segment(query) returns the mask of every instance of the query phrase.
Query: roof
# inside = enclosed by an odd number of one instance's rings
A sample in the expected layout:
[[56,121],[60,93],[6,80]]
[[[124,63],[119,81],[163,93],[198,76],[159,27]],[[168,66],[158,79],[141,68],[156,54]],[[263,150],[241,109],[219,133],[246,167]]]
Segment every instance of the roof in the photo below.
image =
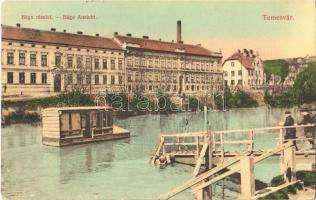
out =
[[225,60],[225,62],[229,60],[239,60],[242,65],[246,68],[249,69],[254,69],[253,63],[255,59],[255,57],[249,56],[245,56],[243,53],[239,52],[235,52],[234,54]]
[[113,40],[109,38],[93,36],[77,34],[61,32],[48,31],[28,28],[22,28],[2,25],[2,39],[23,41],[25,42],[46,43],[60,45],[67,45],[84,47],[93,48],[110,49],[117,50],[121,50],[121,47]]
[[122,44],[126,43],[127,44],[138,45],[139,47],[138,48],[150,50],[154,51],[175,52],[194,55],[203,56],[209,56],[222,57],[221,53],[211,51],[205,48],[198,45],[192,45],[180,43],[173,42],[169,42],[157,40],[147,39],[143,38],[139,38],[128,36],[124,36],[119,35],[115,36],[119,41]]
[[52,107],[43,109],[42,112],[53,111],[72,110],[97,110],[106,109],[108,110],[113,108],[109,106],[87,106],[85,107]]

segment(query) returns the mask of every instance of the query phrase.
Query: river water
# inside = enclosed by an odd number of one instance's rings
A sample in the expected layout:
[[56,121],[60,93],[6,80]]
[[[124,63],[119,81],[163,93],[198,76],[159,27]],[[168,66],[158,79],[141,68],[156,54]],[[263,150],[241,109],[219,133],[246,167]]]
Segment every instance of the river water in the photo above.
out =
[[[2,146],[2,179],[2,195],[8,199],[92,199],[155,199],[191,178],[192,167],[179,164],[175,164],[164,169],[159,169],[149,164],[149,156],[153,151],[158,142],[160,132],[168,133],[203,130],[203,112],[192,112],[167,115],[148,115],[132,117],[122,120],[115,120],[114,123],[131,131],[131,138],[122,140],[72,146],[60,148],[45,146],[40,144],[40,126],[34,126],[27,124],[17,124],[2,128],[1,142]],[[208,112],[209,127],[214,130],[238,129],[271,126],[277,125],[284,112],[282,109],[268,109],[264,107],[233,110],[226,112]],[[274,176],[280,173],[277,159],[272,158],[262,162],[255,169],[257,179],[268,182]],[[273,146],[273,139],[262,135],[256,138],[256,146],[265,147]],[[176,197],[178,199],[193,199],[193,194],[189,190]],[[296,109],[293,117],[297,119]]]

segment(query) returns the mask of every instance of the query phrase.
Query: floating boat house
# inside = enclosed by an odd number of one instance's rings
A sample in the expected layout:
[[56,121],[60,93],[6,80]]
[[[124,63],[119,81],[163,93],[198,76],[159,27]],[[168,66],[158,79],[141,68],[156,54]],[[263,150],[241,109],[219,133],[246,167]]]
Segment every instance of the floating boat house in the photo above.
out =
[[63,146],[84,143],[118,139],[127,138],[131,135],[128,130],[113,125],[113,111],[111,107],[57,107],[55,108],[47,108],[42,110],[42,143],[46,145],[55,146]]

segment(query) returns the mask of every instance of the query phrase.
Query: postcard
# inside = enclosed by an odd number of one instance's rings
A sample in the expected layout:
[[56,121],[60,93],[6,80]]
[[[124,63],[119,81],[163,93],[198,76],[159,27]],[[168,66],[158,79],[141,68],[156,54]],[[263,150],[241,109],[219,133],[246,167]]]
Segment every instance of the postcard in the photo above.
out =
[[32,0],[24,1],[2,1],[1,44],[1,198],[7,200],[145,200],[159,199],[200,200],[249,199],[294,199],[307,200],[316,198],[316,153],[315,149],[316,115],[316,3],[312,0],[245,0],[175,1],[80,0],[74,1]]

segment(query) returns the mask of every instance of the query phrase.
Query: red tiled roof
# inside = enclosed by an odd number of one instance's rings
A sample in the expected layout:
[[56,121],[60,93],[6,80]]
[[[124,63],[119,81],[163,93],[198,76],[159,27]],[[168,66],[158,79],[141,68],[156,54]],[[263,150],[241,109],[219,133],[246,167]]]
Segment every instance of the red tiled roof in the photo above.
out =
[[180,43],[162,41],[158,40],[155,40],[140,38],[125,36],[119,36],[121,35],[115,37],[118,39],[123,45],[123,43],[134,44],[139,45],[139,48],[156,51],[175,52],[179,51],[177,52],[183,51],[183,53],[188,54],[203,56],[213,56],[222,57],[220,53],[213,52],[203,47],[196,45],[192,45]]
[[254,69],[253,63],[255,58],[254,57],[242,55],[244,54],[242,53],[237,52],[235,53],[231,56],[225,60],[225,62],[229,60],[239,60],[240,62],[245,68],[250,69]]
[[116,42],[109,38],[92,36],[76,34],[60,32],[47,31],[27,28],[21,28],[10,26],[2,26],[2,39],[13,40],[23,41],[28,42],[45,43],[61,45],[66,45],[86,47],[90,48],[113,49],[117,50],[121,48]]

